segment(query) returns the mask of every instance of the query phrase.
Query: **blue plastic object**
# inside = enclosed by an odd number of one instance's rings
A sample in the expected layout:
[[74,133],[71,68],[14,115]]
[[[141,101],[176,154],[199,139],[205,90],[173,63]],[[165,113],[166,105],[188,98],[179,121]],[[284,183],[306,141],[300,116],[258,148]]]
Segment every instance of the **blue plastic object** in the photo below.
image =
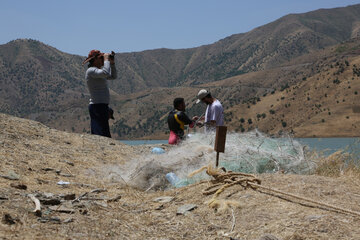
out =
[[170,172],[165,175],[166,179],[170,182],[171,185],[175,187],[180,180],[173,172]]
[[157,154],[161,154],[165,153],[165,150],[159,147],[154,147],[151,152]]

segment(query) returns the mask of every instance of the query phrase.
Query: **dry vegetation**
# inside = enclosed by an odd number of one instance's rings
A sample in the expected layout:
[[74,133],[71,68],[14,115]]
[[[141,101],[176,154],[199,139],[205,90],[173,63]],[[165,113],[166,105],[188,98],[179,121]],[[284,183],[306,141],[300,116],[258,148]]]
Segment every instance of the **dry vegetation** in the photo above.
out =
[[[127,186],[122,182],[113,181],[111,177],[101,174],[102,168],[116,164],[120,165],[133,158],[140,158],[151,151],[150,146],[133,147],[122,144],[117,141],[96,136],[74,134],[53,130],[39,123],[0,114],[0,121],[0,165],[0,215],[2,219],[0,226],[0,239],[244,239],[259,239],[267,234],[274,236],[278,239],[294,240],[307,239],[360,239],[359,216],[334,211],[294,199],[278,195],[235,186],[225,191],[218,197],[237,202],[224,211],[215,212],[206,203],[211,197],[200,194],[210,183],[206,182],[182,188],[163,191],[140,191]],[[360,188],[359,175],[353,174],[348,175],[343,171],[337,177],[272,174],[258,175],[263,185],[359,212]],[[43,216],[36,216],[34,212],[35,205],[28,194],[34,194],[41,202]],[[185,215],[177,215],[177,208],[186,204],[194,204],[198,207]],[[162,196],[174,197],[173,201],[161,203],[153,200]],[[71,182],[66,186],[56,185],[60,180]],[[334,159],[330,158],[323,161],[337,161],[338,157],[334,155]]]

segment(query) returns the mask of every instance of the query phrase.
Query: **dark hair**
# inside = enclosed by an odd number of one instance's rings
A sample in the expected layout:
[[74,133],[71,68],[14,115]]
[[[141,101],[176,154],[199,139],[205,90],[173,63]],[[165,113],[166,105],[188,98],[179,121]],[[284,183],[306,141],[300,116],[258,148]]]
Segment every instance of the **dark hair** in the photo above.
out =
[[184,98],[175,98],[173,102],[173,105],[175,109],[182,103],[184,102]]
[[212,98],[212,96],[210,92],[204,97],[208,98]]
[[88,64],[88,68],[92,67],[94,62],[95,58],[94,58],[90,60]]
[[[89,63],[88,66],[88,68],[93,67],[93,64],[96,58],[95,56],[94,58],[90,59],[88,63]],[[103,57],[103,56],[102,55],[102,57]]]

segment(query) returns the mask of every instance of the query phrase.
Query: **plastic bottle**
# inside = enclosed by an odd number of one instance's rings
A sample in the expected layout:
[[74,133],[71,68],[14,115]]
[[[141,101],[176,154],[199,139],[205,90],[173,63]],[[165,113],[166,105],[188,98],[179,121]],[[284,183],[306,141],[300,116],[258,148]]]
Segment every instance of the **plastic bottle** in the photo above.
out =
[[176,187],[178,182],[181,180],[174,174],[176,173],[170,172],[165,175],[165,176],[168,181],[169,181],[172,186]]
[[159,147],[154,147],[151,152],[157,154],[161,154],[165,153],[165,150]]

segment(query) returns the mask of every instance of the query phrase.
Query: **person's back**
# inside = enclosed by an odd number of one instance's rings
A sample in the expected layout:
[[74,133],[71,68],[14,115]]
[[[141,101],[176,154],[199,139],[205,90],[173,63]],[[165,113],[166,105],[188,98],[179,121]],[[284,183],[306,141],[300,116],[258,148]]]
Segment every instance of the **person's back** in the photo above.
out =
[[168,121],[168,125],[170,132],[169,140],[169,144],[177,144],[181,140],[184,138],[184,126],[186,125],[190,125],[188,126],[193,127],[194,122],[188,118],[188,116],[184,113],[185,109],[185,103],[183,98],[177,98],[175,99],[174,100],[174,109],[169,113],[167,121]]
[[105,60],[104,65],[101,69],[100,69],[96,67],[89,67],[86,72],[85,77],[89,91],[90,95],[90,104],[95,104],[102,103],[109,104],[110,98],[110,94],[108,85],[107,80],[114,79],[116,78],[116,70],[114,66],[110,66],[110,62]]

